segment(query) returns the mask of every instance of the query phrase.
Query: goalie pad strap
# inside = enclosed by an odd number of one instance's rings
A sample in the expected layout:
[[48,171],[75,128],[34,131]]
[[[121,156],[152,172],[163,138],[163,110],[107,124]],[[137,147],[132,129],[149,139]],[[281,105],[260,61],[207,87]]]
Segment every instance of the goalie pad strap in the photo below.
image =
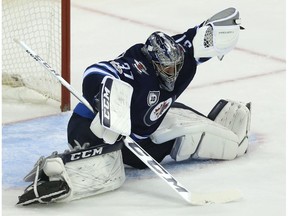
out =
[[24,177],[24,181],[26,182],[30,182],[34,181],[36,175],[37,167],[38,165],[39,167],[39,177],[40,179],[43,175],[43,168],[45,164],[44,161],[50,158],[54,158],[57,157],[61,158],[64,164],[65,164],[72,161],[80,160],[100,155],[105,154],[116,151],[122,149],[123,145],[123,141],[119,141],[112,145],[107,145],[107,144],[96,146],[95,146],[88,148],[64,152],[66,153],[58,154],[57,152],[53,152],[52,155],[46,158],[42,157],[36,162],[32,170]]
[[123,147],[123,143],[124,142],[120,141],[118,142],[117,142],[112,145],[108,145],[106,144],[92,147],[84,149],[78,150],[80,151],[74,151],[70,152],[60,155],[60,156],[65,164],[68,162],[84,159],[91,157],[92,157],[105,154],[119,150]]

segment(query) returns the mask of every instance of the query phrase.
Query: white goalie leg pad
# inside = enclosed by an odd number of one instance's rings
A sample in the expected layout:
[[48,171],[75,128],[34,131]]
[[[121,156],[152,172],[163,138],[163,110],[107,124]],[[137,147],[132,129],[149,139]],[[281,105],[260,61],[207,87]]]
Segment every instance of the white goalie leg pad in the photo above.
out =
[[194,54],[194,58],[209,57],[219,56],[220,60],[223,56],[234,48],[238,40],[240,31],[240,23],[239,12],[234,8],[229,8],[216,14],[206,21],[202,26],[197,29],[197,32],[193,40]]
[[73,196],[72,200],[80,199],[86,197],[95,195],[114,190],[120,187],[124,183],[125,179],[125,175],[124,166],[122,158],[122,154],[120,150],[116,151],[94,157],[91,157],[86,159],[70,162],[65,164],[66,170],[71,182],[72,186]]
[[189,110],[176,108],[171,108],[163,121],[157,131],[152,134],[151,138],[153,142],[160,144],[173,139],[176,139],[170,156],[177,161],[185,160],[190,158],[201,159],[218,159],[229,160],[234,159],[237,155],[239,142],[238,136],[233,131],[209,119],[199,115]]
[[65,195],[64,197],[60,197],[53,200],[53,202],[66,202],[91,196],[114,190],[118,188],[123,184],[125,180],[125,176],[124,167],[122,159],[122,154],[120,150],[116,151],[94,157],[90,157],[85,159],[78,160],[69,162],[64,165],[61,158],[55,158],[47,159],[42,171],[49,177],[49,181],[57,180],[61,180],[66,181],[70,189],[69,194]]
[[115,78],[106,75],[102,81],[102,85],[100,93],[100,108],[99,112],[94,119],[91,124],[90,128],[93,133],[98,137],[103,139],[106,143],[111,144],[115,143],[119,135],[127,136],[130,135],[131,131],[130,106],[133,92],[133,87],[127,83]]
[[[222,125],[232,131],[237,135],[238,139],[239,147],[237,155],[239,156],[243,155],[246,151],[248,147],[248,135],[250,130],[251,118],[251,103],[246,103],[229,100],[221,100],[223,101],[227,104],[224,107],[219,110],[217,110],[217,104],[210,113],[217,112],[217,116],[214,116],[214,122],[218,123],[218,124]],[[220,100],[218,103],[221,102]]]

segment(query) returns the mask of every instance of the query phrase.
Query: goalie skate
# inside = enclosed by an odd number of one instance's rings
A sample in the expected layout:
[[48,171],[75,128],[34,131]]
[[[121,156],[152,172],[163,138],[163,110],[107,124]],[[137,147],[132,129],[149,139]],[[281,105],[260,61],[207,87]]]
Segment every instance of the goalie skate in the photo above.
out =
[[59,180],[60,181],[41,181],[36,183],[37,191],[35,194],[35,188],[34,183],[27,187],[22,195],[18,197],[19,201],[18,201],[17,205],[23,205],[23,206],[31,204],[42,203],[49,203],[53,201],[56,198],[62,197],[66,195],[69,191],[69,187],[67,183]]

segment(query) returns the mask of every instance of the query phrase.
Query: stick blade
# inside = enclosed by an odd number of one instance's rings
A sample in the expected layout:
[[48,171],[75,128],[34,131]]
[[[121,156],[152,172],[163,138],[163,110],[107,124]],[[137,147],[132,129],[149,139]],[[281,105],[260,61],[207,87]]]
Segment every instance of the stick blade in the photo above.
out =
[[189,202],[193,205],[197,205],[216,204],[220,204],[232,202],[242,199],[243,195],[242,194],[239,190],[234,189],[232,190],[228,190],[219,192],[209,193],[193,193],[191,196],[191,202]]
[[13,38],[14,42],[19,43],[20,42],[19,39],[15,38]]
[[20,40],[16,38],[13,38],[13,41],[18,44],[21,45],[23,42]]

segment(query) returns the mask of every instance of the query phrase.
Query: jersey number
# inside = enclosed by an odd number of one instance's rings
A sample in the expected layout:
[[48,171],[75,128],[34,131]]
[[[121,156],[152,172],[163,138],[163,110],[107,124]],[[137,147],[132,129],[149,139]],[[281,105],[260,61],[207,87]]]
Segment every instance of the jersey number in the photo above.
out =
[[129,69],[131,69],[129,64],[127,63],[125,63],[121,64],[117,62],[118,67],[122,69],[121,70],[124,76],[130,79],[134,80],[134,77],[132,71]]

